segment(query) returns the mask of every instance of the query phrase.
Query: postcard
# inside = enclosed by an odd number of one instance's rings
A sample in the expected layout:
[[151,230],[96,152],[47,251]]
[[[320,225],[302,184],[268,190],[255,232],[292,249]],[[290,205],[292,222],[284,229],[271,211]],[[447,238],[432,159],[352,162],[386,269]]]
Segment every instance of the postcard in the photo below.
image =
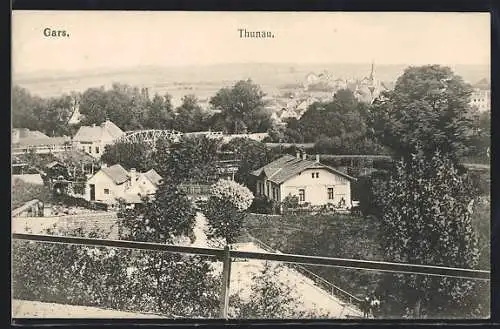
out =
[[491,137],[490,20],[489,13],[331,12],[13,11],[12,18],[12,318],[189,319],[333,319],[337,320],[396,319],[488,319],[490,315],[490,144]]

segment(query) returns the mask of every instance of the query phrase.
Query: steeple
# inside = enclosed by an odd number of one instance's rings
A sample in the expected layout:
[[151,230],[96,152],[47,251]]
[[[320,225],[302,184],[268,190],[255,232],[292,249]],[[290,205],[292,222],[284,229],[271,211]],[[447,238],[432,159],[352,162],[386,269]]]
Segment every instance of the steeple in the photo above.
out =
[[374,72],[374,63],[373,59],[371,65],[371,70],[370,75],[369,77],[371,81],[374,81],[375,77]]

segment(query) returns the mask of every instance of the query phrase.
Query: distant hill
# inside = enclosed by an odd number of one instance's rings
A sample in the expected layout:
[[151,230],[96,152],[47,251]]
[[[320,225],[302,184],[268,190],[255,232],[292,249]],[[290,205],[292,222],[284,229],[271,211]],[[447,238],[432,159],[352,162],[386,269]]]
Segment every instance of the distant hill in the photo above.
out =
[[[309,72],[319,73],[327,71],[335,78],[362,78],[369,74],[371,64],[322,64],[306,65],[284,64],[264,64],[222,64],[206,66],[174,67],[160,67],[148,66],[117,70],[100,69],[76,72],[36,72],[28,74],[20,74],[13,77],[13,83],[19,85],[42,97],[56,96],[73,91],[83,91],[88,88],[101,86],[110,87],[113,82],[119,82],[141,87],[149,87],[151,92],[163,93],[168,92],[172,94],[175,99],[191,93],[203,99],[211,96],[219,89],[224,86],[229,86],[237,80],[250,78],[262,86],[265,92],[271,95],[279,91],[279,87],[288,84],[302,83]],[[451,68],[468,82],[473,84],[484,78],[489,79],[490,73],[490,67],[485,65],[456,65]],[[377,78],[383,81],[391,82],[401,75],[407,65],[375,65],[375,73]]]

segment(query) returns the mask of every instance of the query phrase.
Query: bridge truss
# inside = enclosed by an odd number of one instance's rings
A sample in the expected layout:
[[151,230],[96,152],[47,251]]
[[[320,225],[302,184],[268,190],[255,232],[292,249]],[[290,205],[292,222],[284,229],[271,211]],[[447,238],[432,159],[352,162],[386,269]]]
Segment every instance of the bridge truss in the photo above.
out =
[[118,141],[124,142],[143,143],[154,147],[159,139],[166,139],[170,141],[175,142],[179,140],[183,135],[184,133],[173,130],[155,130],[144,130],[130,131],[125,133]]

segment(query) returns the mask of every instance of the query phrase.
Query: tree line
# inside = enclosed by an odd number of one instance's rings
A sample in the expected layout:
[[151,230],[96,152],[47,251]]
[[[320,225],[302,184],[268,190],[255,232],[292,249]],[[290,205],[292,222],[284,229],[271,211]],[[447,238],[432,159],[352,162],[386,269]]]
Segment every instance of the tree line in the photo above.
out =
[[[151,97],[147,89],[116,83],[108,90],[103,87],[86,89],[83,93],[75,93],[46,99],[31,94],[28,90],[18,86],[14,86],[12,94],[13,100],[12,104],[13,126],[17,128],[27,128],[41,131],[51,136],[58,136],[71,134],[78,126],[85,125],[100,124],[107,119],[112,121],[123,130],[154,129],[173,129],[184,132],[205,131],[210,129],[230,133],[265,132],[271,127],[270,114],[265,108],[264,94],[258,85],[254,84],[251,80],[242,80],[229,87],[220,89],[209,101],[211,110],[202,109],[196,96],[191,94],[182,97],[182,104],[175,109],[172,103],[172,97],[168,93],[161,95],[157,93]],[[68,123],[73,111],[78,107],[83,118],[79,124],[70,127]]]
[[[181,105],[176,108],[172,105],[172,98],[168,93],[150,96],[147,89],[116,83],[110,88],[90,88],[83,92],[49,98],[41,98],[18,86],[13,87],[12,115],[13,126],[39,130],[51,136],[72,135],[80,125],[100,124],[108,118],[124,130],[149,129],[171,129],[186,132],[213,130],[234,133],[269,132],[266,142],[301,143],[315,143],[315,152],[337,154],[388,154],[403,155],[413,151],[417,143],[427,148],[438,148],[457,157],[467,157],[475,161],[487,162],[486,152],[491,137],[490,128],[491,122],[489,113],[479,113],[470,106],[471,86],[449,68],[437,65],[407,68],[397,80],[394,90],[384,92],[371,104],[359,102],[351,90],[338,90],[330,101],[313,103],[299,119],[287,119],[283,125],[272,119],[272,114],[265,100],[265,94],[259,86],[250,80],[242,80],[229,87],[222,88],[209,100],[209,109],[203,109],[195,95],[184,96]],[[77,106],[84,117],[80,124],[75,126],[68,125],[68,121]]]

